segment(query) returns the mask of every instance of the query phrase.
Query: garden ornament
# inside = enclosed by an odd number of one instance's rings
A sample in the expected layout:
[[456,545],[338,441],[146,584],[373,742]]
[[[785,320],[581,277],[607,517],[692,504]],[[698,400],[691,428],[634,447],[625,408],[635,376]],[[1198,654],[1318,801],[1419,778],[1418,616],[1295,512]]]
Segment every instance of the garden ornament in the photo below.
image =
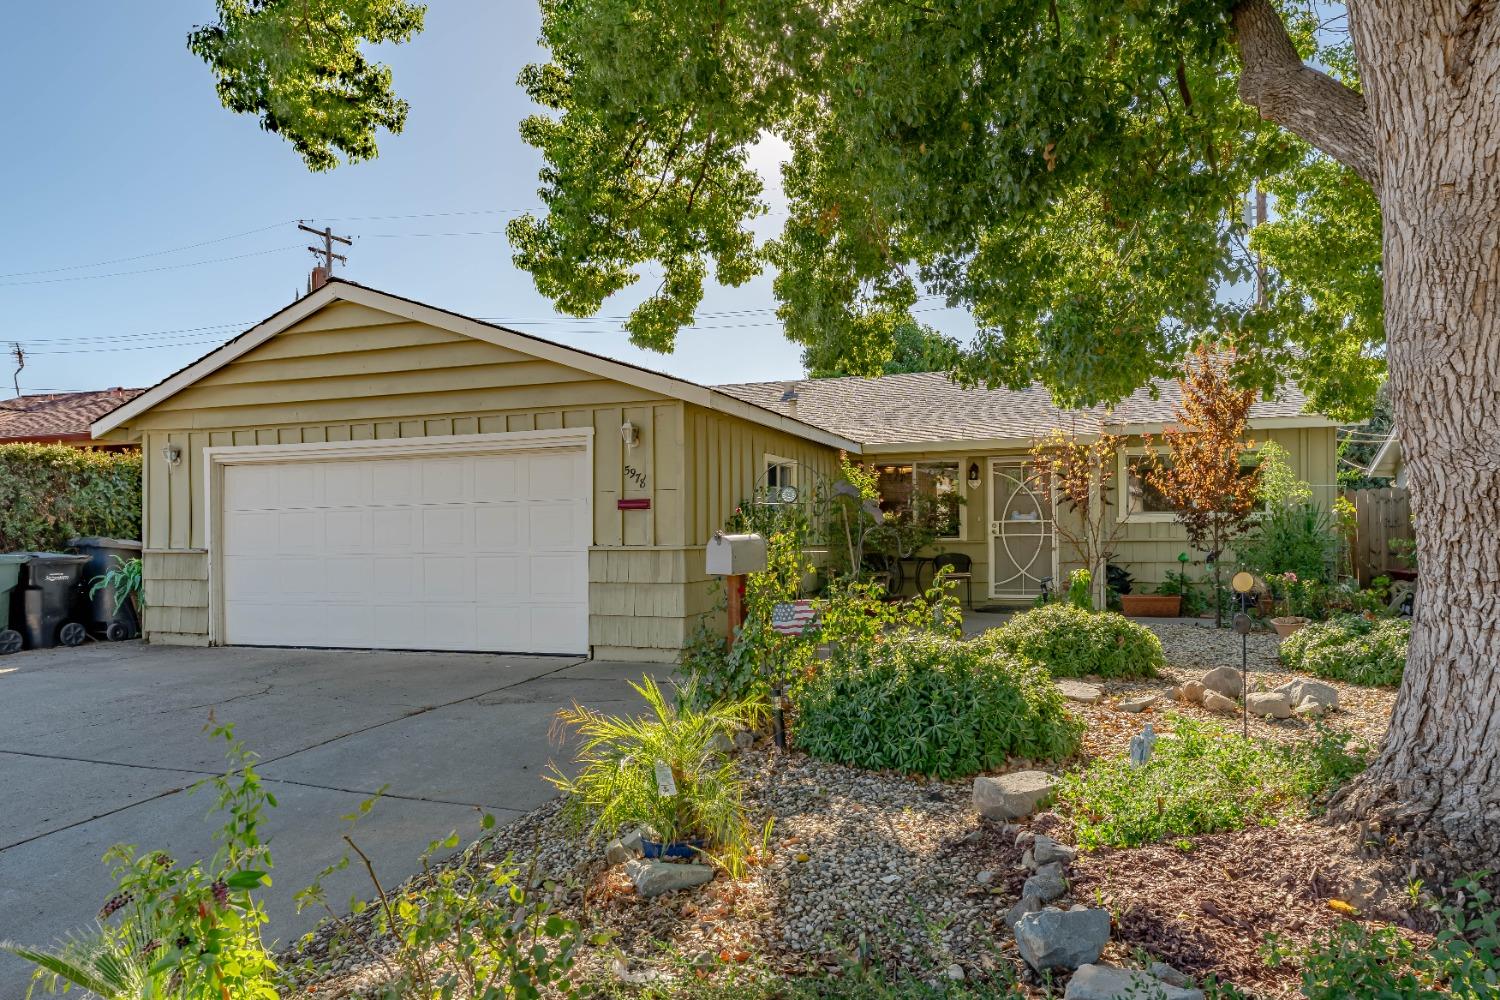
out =
[[1132,737],[1129,746],[1129,758],[1132,766],[1141,767],[1149,761],[1157,738],[1154,732],[1151,722],[1147,721],[1142,732]]

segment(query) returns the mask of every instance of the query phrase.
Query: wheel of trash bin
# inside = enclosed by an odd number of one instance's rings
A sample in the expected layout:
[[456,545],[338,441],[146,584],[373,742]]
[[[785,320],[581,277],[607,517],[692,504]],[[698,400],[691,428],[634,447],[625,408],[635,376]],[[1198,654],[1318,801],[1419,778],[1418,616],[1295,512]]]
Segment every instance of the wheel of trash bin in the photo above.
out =
[[130,628],[122,622],[112,621],[106,626],[106,638],[110,641],[122,641],[133,637]]
[[84,626],[77,622],[66,622],[59,631],[59,639],[62,645],[73,647],[81,645],[87,639],[87,632]]
[[18,631],[6,629],[0,631],[0,655],[10,654],[20,651],[23,646],[23,638]]

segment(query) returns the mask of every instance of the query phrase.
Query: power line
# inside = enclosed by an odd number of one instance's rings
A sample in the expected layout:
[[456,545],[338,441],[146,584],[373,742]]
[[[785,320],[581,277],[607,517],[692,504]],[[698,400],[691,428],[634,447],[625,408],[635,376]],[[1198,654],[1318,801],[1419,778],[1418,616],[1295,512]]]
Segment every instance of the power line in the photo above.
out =
[[76,281],[110,278],[168,271],[233,261],[292,250],[299,249],[298,244],[273,248],[230,256],[157,267],[96,274],[7,282],[0,282],[0,287],[8,287],[62,283]]
[[157,256],[161,256],[221,243],[254,235],[289,224],[295,220],[286,220],[255,229],[172,248],[147,252],[131,256],[115,258],[83,264],[77,264],[37,270],[6,273],[0,273],[0,279],[64,272],[131,262]]

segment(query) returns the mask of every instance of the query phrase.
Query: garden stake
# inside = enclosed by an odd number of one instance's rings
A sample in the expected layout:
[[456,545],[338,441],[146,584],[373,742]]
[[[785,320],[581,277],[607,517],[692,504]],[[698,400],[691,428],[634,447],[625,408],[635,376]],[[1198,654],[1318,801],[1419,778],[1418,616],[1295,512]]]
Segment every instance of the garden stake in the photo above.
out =
[[785,700],[782,686],[778,685],[773,690],[773,698],[774,742],[778,750],[784,752],[786,748],[786,736],[784,722],[784,712]]

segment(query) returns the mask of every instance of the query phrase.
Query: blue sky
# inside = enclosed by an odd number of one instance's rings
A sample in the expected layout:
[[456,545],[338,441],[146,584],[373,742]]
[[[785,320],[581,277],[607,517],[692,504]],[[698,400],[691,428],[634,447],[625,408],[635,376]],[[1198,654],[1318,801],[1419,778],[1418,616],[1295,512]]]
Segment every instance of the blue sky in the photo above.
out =
[[[766,274],[737,289],[712,289],[695,328],[684,333],[671,357],[632,349],[614,319],[584,322],[558,315],[511,261],[503,224],[519,211],[536,207],[537,155],[517,138],[516,124],[532,108],[514,82],[521,66],[540,57],[537,8],[528,0],[437,0],[428,11],[426,31],[412,43],[380,51],[413,109],[402,136],[382,136],[379,160],[317,175],[308,172],[287,144],[219,106],[207,68],[184,47],[187,31],[212,17],[211,0],[156,0],[140,3],[79,0],[19,6],[9,20],[6,59],[0,63],[6,153],[0,160],[4,221],[0,243],[0,345],[20,340],[28,350],[23,392],[151,384],[289,302],[304,285],[312,260],[294,220],[307,219],[357,237],[345,275],[361,282],[707,383],[800,375],[799,350],[781,337]],[[962,314],[943,311],[922,318],[955,332],[968,326]],[[617,319],[644,293],[626,292],[601,312]],[[777,152],[757,150],[758,167],[774,178]],[[0,395],[10,395],[12,365],[0,363]],[[769,233],[780,217],[759,220]]]

